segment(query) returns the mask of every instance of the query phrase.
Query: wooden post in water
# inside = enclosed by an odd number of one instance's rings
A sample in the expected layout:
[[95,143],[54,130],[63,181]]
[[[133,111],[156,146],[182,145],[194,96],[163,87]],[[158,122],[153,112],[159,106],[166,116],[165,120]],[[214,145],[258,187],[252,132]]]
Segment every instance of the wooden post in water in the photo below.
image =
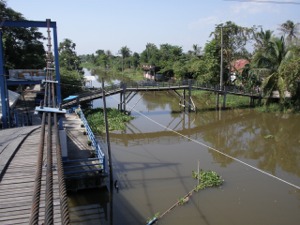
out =
[[226,107],[226,100],[227,92],[227,88],[228,87],[224,86],[223,99],[223,104],[222,108],[225,109]]
[[186,90],[184,87],[183,94],[183,102],[184,112],[186,109]]
[[122,100],[123,96],[122,98],[123,93],[121,91],[120,94],[120,102],[118,106],[119,111],[122,111],[122,106],[123,108],[122,104]]
[[191,98],[191,81],[189,78],[188,83],[189,86],[188,99],[189,97],[188,102],[189,106],[188,107],[188,112],[191,112],[191,103],[192,105]]
[[123,83],[122,88],[123,89],[122,92],[122,97],[123,95],[122,101],[122,105],[123,107],[121,111],[124,112],[126,112],[126,85],[127,84]]
[[216,95],[216,109],[219,109],[219,95],[220,95],[218,91],[216,93],[217,97]]

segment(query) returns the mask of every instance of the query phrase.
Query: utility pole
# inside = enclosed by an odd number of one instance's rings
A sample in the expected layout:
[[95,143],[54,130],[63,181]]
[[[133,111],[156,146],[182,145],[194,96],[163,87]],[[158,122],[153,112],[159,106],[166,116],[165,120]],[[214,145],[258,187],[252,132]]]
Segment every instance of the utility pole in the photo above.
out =
[[220,90],[224,89],[223,88],[223,25],[221,25],[220,28],[221,44],[221,52],[220,67]]
[[106,139],[108,151],[109,172],[110,176],[110,189],[112,192],[113,188],[113,171],[112,166],[111,151],[110,142],[109,133],[108,122],[107,115],[106,102],[104,86],[104,79],[102,76],[101,80],[102,86],[102,92],[103,106],[103,110],[105,123]]

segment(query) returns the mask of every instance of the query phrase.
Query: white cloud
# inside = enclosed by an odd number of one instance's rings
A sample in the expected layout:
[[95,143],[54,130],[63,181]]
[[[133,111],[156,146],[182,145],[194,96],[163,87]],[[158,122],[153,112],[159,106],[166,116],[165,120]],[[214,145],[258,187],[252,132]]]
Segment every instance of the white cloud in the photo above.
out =
[[234,3],[230,8],[231,13],[238,14],[243,14],[243,15],[248,14],[252,14],[267,13],[265,12],[272,13],[279,13],[278,6],[271,4],[259,3],[254,1],[252,2],[244,2]]

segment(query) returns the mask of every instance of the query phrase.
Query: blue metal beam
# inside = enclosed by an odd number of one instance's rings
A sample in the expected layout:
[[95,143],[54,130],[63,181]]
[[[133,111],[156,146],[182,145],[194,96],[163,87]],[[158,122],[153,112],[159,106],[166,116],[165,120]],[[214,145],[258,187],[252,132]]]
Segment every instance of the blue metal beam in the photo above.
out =
[[25,80],[16,81],[6,80],[7,86],[11,86],[22,85],[28,85],[41,84],[41,81]]
[[55,63],[56,77],[56,81],[58,81],[58,84],[56,85],[57,103],[59,106],[61,103],[61,91],[60,74],[59,57],[58,47],[57,34],[57,30],[55,26],[53,29],[53,33],[54,49]]
[[[1,26],[4,27],[24,27],[22,28],[34,27],[47,28],[48,26],[47,21],[30,21],[26,20],[22,21],[11,21],[7,20],[3,22],[2,22]],[[50,27],[52,28],[56,28],[56,22],[50,22]]]
[[[30,27],[45,28],[49,28],[47,27],[53,28],[54,53],[55,62],[56,78],[58,82],[57,87],[56,85],[57,102],[58,106],[61,102],[61,91],[60,80],[59,59],[58,46],[57,35],[57,31],[56,22],[52,22],[49,18],[45,21],[30,21],[26,20],[22,21],[13,21],[5,20],[7,21],[2,21],[0,29],[1,36],[0,37],[0,69],[1,95],[3,100],[2,101],[2,109],[4,121],[3,120],[4,128],[8,127],[7,126],[8,122],[6,118],[10,115],[6,115],[4,114],[8,114],[3,112],[8,112],[9,108],[4,103],[3,105],[5,98],[7,101],[7,92],[5,91],[7,88],[4,81],[5,81],[4,72],[3,52],[2,33],[2,27],[21,27],[26,28]],[[60,121],[60,123],[60,128],[62,125]]]
[[2,122],[2,126],[3,128],[7,128],[8,126],[8,110],[9,108],[8,103],[9,99],[8,99],[6,83],[6,79],[4,73],[3,47],[2,36],[2,29],[0,29],[0,79],[1,97],[1,101],[2,107],[1,105],[2,111],[2,119],[1,117]]

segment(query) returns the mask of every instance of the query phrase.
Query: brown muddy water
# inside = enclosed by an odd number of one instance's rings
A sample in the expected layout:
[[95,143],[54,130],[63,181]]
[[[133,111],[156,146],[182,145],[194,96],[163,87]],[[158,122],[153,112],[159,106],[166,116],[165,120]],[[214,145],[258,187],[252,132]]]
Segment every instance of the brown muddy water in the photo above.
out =
[[[192,177],[192,171],[196,170],[199,162],[200,169],[216,171],[225,180],[220,188],[208,188],[192,195],[187,203],[177,207],[162,218],[158,220],[157,224],[176,225],[271,225],[298,225],[300,220],[300,116],[269,113],[259,113],[251,109],[246,109],[219,111],[203,111],[188,114],[181,111],[178,100],[173,94],[167,93],[145,93],[142,97],[139,93],[128,105],[128,109],[136,104],[132,112],[133,120],[128,123],[125,131],[110,133],[114,179],[118,181],[119,191],[114,190],[111,207],[107,206],[107,221],[103,224],[124,225],[146,224],[146,220],[158,213],[162,214],[177,201],[195,187],[196,182]],[[113,96],[107,99],[110,106],[116,105],[119,97]],[[204,108],[204,104],[197,102],[198,108]],[[101,101],[96,100],[95,105],[100,105]]]

